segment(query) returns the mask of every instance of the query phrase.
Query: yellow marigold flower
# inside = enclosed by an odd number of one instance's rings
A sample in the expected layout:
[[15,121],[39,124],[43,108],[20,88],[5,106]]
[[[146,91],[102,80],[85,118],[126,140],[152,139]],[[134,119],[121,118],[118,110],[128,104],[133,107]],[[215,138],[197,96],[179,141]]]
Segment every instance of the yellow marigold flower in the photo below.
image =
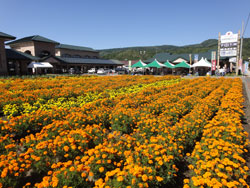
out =
[[230,167],[226,167],[226,170],[230,172],[232,172],[232,168]]
[[193,165],[189,165],[188,168],[190,169],[194,169],[194,166]]
[[117,181],[122,182],[124,180],[123,176],[118,176],[117,179]]
[[108,156],[106,154],[102,154],[102,158],[104,159]]
[[75,167],[73,165],[72,168],[71,166],[69,170],[72,171],[70,172],[75,171]]
[[48,171],[48,173],[46,174],[51,175],[52,173],[52,171]]
[[86,177],[86,173],[82,172],[84,173],[81,173],[81,177]]
[[68,152],[69,151],[69,147],[68,146],[64,146],[63,148],[65,152]]
[[184,183],[189,183],[189,179],[184,179]]
[[190,186],[186,184],[182,187],[185,188],[190,188]]
[[142,174],[142,179],[144,182],[148,180],[148,178],[146,174],[144,174],[143,176]]
[[136,181],[137,180],[133,179],[132,180],[131,184],[134,185]]
[[156,176],[157,181],[159,182],[163,181],[163,178],[159,176]]
[[219,169],[220,168],[224,168],[224,165],[222,164],[218,164]]
[[104,171],[104,167],[100,167],[99,170],[100,174],[101,173]]

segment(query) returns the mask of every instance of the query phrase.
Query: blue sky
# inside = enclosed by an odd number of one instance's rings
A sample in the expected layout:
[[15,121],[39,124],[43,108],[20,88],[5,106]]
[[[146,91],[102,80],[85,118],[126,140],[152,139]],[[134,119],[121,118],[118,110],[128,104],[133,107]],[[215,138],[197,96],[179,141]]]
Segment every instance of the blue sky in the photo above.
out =
[[[175,0],[171,1],[163,0],[59,0],[0,0],[1,7],[3,7],[0,12],[0,31],[13,35],[19,38],[34,35],[41,35],[50,39],[55,40],[61,43],[91,47],[95,49],[100,49],[124,47],[139,46],[164,45],[176,45],[180,46],[185,45],[199,43],[205,40],[218,37],[218,32],[224,34],[228,31],[238,32],[241,27],[242,21],[246,22],[250,9],[250,0]],[[250,23],[249,23],[244,36],[250,38]]]

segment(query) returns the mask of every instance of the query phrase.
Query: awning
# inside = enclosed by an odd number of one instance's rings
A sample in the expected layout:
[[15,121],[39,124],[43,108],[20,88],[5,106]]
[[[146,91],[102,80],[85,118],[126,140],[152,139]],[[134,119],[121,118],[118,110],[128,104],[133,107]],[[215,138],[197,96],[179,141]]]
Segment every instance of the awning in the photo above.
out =
[[165,65],[159,62],[155,59],[154,61],[146,65],[145,67],[158,68],[167,67]]
[[167,68],[174,68],[174,65],[167,60],[164,64]]
[[191,66],[184,61],[174,66],[174,68],[190,68]]
[[142,68],[146,66],[148,64],[143,63],[140,59],[138,62],[133,65],[132,64],[132,68]]
[[28,66],[28,68],[53,68],[53,64],[52,66],[49,62],[31,62]]
[[192,67],[210,67],[211,69],[211,65],[212,66],[210,62],[209,62],[205,59],[202,57],[201,60],[196,63],[193,64]]

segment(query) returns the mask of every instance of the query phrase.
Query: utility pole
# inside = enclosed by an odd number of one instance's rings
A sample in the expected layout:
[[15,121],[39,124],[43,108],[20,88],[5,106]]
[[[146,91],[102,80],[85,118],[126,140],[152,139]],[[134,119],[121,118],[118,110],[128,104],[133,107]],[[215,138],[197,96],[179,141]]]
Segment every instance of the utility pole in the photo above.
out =
[[238,75],[239,67],[239,63],[240,49],[240,29],[238,32],[238,40],[237,44],[238,42],[237,47],[237,51],[236,64],[236,75]]
[[242,30],[241,41],[240,54],[240,59],[242,59],[242,52],[243,44],[243,40],[244,26],[244,21],[242,21]]
[[220,52],[221,38],[221,33],[219,32],[218,46],[217,59],[217,64],[216,68],[217,70],[221,67],[219,67],[220,56]]

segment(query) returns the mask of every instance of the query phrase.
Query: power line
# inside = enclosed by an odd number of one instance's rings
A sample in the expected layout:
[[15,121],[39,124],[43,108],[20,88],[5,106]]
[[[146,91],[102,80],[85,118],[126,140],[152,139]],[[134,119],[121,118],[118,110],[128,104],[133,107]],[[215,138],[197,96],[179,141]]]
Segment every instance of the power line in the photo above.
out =
[[250,16],[250,11],[247,19],[246,25],[243,32],[242,37],[244,36],[245,31],[246,31],[249,20]]

